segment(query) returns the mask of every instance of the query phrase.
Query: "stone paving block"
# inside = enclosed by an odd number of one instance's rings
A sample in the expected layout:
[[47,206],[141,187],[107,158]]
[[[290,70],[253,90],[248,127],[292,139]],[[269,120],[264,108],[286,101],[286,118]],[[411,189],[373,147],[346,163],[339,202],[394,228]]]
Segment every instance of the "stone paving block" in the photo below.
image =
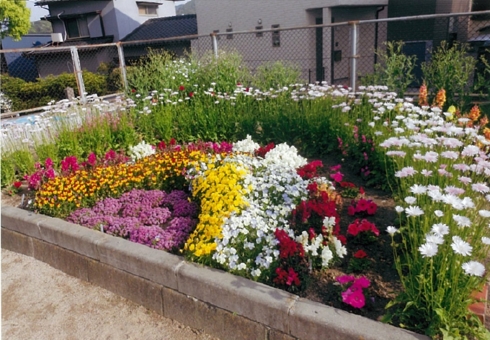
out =
[[26,235],[1,227],[1,247],[8,250],[29,256],[33,256],[33,250],[32,239]]
[[170,289],[163,288],[164,316],[175,320],[185,324],[192,328],[200,330],[217,337],[221,339],[246,340],[267,340],[267,328],[262,324],[250,320],[241,316],[205,303],[195,298],[187,296]]
[[175,268],[183,262],[183,258],[163,251],[150,248],[144,245],[133,243],[127,240],[116,237],[109,237],[98,243],[98,251],[101,262],[106,263],[114,267],[128,272],[162,285],[177,290],[177,278],[175,272]]
[[61,247],[75,252],[97,260],[100,258],[97,249],[97,243],[111,236],[56,218],[50,218],[39,222],[39,228],[41,233],[41,237],[44,241],[55,244]]
[[245,317],[253,321],[265,324],[284,333],[289,334],[289,328],[288,313],[290,308],[298,297],[294,295],[281,290],[218,270],[196,265],[191,263],[186,262],[177,269],[178,285],[178,291],[184,294],[195,297],[200,300],[231,312]]
[[349,313],[345,311],[323,305],[315,302],[300,298],[293,307],[290,314],[290,335],[301,339],[308,340],[326,339],[333,340],[374,340],[385,339],[408,340],[422,339],[429,340],[427,336],[422,335],[356,315]]
[[37,214],[33,212],[22,209],[9,206],[2,206],[1,211],[1,226],[7,229],[15,231],[39,239],[41,238],[40,231],[38,226],[40,222],[44,221],[50,217],[42,215]]
[[100,262],[88,259],[88,274],[89,282],[115,293],[162,315],[163,315],[163,308],[161,286],[150,281],[143,279]]

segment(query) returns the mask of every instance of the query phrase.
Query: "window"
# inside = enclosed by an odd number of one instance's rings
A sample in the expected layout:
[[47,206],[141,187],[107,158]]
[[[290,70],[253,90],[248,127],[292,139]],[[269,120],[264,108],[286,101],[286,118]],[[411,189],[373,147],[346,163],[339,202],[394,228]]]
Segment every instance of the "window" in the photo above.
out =
[[[227,34],[227,39],[233,39],[233,34]],[[226,28],[226,32],[233,32],[233,29],[232,28],[228,28],[227,30]]]
[[[280,31],[272,31],[272,46],[275,47],[279,47],[280,45]],[[280,27],[280,25],[278,24],[270,26],[272,29],[276,29]]]
[[138,7],[139,15],[146,16],[158,16],[158,11],[157,13],[158,5],[159,4],[141,3],[137,3]]
[[[262,37],[263,35],[263,33],[261,32],[257,32],[256,35],[256,37]],[[255,30],[259,31],[257,30],[262,30],[263,28],[263,26],[257,26],[256,25]]]
[[86,17],[79,17],[77,18],[70,18],[64,19],[65,26],[67,35],[68,35],[68,38],[73,38],[86,37],[90,36]]

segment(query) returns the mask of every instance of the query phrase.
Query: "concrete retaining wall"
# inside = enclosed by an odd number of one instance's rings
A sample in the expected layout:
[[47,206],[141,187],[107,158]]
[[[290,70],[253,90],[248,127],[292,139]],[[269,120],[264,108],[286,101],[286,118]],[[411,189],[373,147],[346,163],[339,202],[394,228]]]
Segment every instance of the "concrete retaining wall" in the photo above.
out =
[[187,262],[181,257],[85,228],[62,220],[41,215],[13,207],[1,207],[1,246],[6,249],[33,257],[71,275],[113,292],[181,323],[223,339],[261,339],[272,340],[305,339],[373,340],[386,339],[430,339],[427,337],[301,298],[295,295],[243,278],[218,270]]

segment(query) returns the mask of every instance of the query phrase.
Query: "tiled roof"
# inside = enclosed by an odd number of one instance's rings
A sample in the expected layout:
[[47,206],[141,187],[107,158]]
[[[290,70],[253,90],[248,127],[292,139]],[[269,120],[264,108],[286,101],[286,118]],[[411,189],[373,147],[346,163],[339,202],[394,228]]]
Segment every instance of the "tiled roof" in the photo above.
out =
[[50,42],[44,45],[38,47],[37,49],[30,52],[25,52],[25,55],[29,55],[51,53],[66,53],[70,51],[68,49],[64,50],[54,50],[49,47],[58,47],[81,46],[86,46],[99,44],[112,43],[114,38],[111,34],[110,36],[91,38],[69,39],[65,41],[60,43],[56,43]]
[[197,34],[197,19],[195,14],[185,15],[150,19],[149,19],[121,40],[124,41],[150,40],[152,39],[167,38],[191,35]]

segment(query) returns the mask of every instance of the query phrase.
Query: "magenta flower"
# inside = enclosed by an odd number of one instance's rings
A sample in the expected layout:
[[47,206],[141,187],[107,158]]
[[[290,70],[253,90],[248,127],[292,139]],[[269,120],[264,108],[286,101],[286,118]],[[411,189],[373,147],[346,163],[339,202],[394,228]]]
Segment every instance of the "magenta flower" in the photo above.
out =
[[351,282],[355,280],[355,277],[353,276],[348,275],[344,275],[342,276],[338,276],[336,280],[341,284],[345,284],[349,282]]
[[343,302],[348,304],[355,308],[360,308],[364,307],[365,303],[365,298],[363,293],[362,290],[358,289],[353,289],[353,287],[349,288],[345,291],[341,293]]
[[343,174],[340,172],[336,172],[338,173],[332,174],[330,176],[333,180],[337,182],[341,182],[343,178]]

